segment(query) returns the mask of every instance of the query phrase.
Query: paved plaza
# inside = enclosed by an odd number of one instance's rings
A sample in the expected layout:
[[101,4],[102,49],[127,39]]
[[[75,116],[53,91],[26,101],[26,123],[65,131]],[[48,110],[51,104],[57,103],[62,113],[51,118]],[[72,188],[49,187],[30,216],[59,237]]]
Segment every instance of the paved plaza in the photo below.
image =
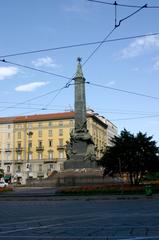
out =
[[110,239],[129,239],[133,240],[150,239],[159,239],[159,213],[158,208],[159,204],[158,199],[144,199],[124,200],[87,200],[89,199],[78,200],[48,201],[0,201],[1,206],[0,209],[0,239],[3,240],[9,239],[16,240],[27,239],[31,240],[44,239],[65,239],[90,239],[88,240],[99,239],[103,240]]

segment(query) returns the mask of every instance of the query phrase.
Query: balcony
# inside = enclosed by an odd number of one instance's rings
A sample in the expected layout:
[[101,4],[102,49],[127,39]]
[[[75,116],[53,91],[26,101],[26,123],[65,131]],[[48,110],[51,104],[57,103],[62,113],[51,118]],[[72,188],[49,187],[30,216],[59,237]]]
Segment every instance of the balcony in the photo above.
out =
[[58,145],[57,148],[57,150],[65,149],[65,145]]
[[15,159],[17,160],[14,160],[14,163],[17,164],[23,164],[24,162],[25,161],[21,159],[19,160]]
[[37,146],[36,149],[37,152],[41,152],[44,151],[44,146]]
[[16,150],[16,152],[21,153],[23,151],[22,147],[17,147]]
[[11,149],[10,148],[6,148],[5,151],[6,152],[11,152]]
[[42,171],[38,171],[40,172],[37,172],[37,177],[42,178],[44,177],[44,173]]
[[12,161],[10,160],[5,160],[3,161],[4,165],[11,165],[12,163]]

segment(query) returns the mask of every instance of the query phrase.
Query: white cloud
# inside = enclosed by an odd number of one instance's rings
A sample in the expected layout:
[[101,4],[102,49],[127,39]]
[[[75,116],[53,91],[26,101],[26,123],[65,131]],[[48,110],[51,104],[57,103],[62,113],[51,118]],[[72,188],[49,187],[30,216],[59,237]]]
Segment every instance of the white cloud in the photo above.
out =
[[14,67],[0,67],[0,80],[3,80],[7,78],[17,74],[18,72],[18,68]]
[[44,86],[48,84],[48,82],[34,82],[27,84],[18,86],[14,89],[17,91],[22,92],[29,92],[33,91],[38,88]]
[[51,57],[47,56],[48,57],[39,58],[33,61],[32,60],[32,64],[36,67],[42,67],[40,66],[46,67],[57,68],[60,66],[56,64],[55,64],[53,59]]
[[144,38],[137,39],[133,42],[127,47],[122,50],[121,53],[121,58],[132,58],[140,55],[144,53],[145,53],[145,51],[157,48],[159,48],[159,36],[148,36],[146,37],[142,37]]

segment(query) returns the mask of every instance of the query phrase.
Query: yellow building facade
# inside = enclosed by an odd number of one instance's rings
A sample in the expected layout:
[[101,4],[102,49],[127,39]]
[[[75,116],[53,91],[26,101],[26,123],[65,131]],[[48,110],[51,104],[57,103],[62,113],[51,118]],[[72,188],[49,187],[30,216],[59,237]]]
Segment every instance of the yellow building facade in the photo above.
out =
[[[63,170],[63,163],[66,159],[65,149],[66,141],[68,141],[70,137],[70,133],[74,128],[74,112],[66,112],[62,113],[58,113],[37,115],[23,116],[0,118],[0,168],[4,169],[6,177],[11,176],[16,181],[25,182],[28,177],[33,178],[47,178],[54,170],[59,171]],[[98,160],[102,155],[104,150],[107,145],[108,131],[106,122],[92,113],[87,113],[87,126],[96,146],[96,155]]]

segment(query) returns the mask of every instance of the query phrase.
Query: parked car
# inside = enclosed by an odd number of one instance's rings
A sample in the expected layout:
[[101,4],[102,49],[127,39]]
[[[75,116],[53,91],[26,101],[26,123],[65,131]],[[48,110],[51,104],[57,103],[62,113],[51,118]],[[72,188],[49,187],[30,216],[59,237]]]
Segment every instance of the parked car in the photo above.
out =
[[0,180],[0,187],[3,188],[8,186],[8,182],[7,184],[4,180]]

